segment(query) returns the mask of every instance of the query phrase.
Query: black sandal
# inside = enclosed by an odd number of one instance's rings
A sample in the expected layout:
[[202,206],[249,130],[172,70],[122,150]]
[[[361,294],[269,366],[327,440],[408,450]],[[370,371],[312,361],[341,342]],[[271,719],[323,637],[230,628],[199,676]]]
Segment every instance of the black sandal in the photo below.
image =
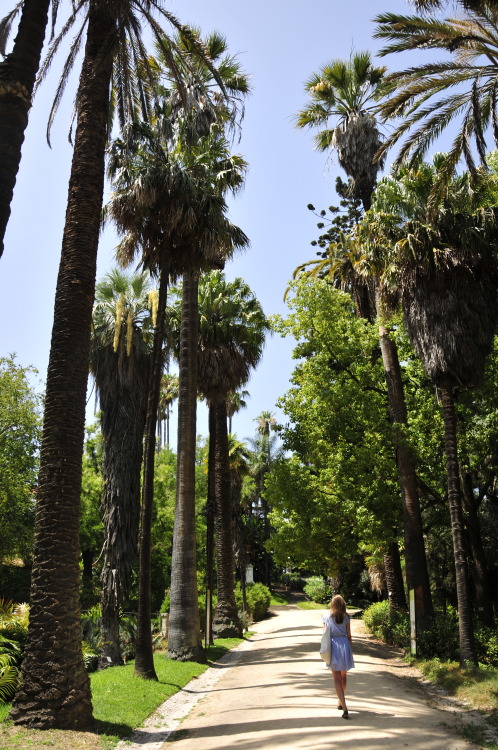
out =
[[338,704],[337,707],[338,710],[343,710],[343,708],[341,704]]
[[342,717],[344,719],[349,719],[349,716],[348,711],[346,708],[343,712]]

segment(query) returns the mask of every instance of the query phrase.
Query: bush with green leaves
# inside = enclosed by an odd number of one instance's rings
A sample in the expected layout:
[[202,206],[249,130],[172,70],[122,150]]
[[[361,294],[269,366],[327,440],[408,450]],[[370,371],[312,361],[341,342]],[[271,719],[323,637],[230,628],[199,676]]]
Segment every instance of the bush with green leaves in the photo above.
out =
[[322,604],[328,604],[332,597],[332,592],[331,587],[321,576],[314,576],[309,578],[308,578],[304,587],[304,592],[310,600]]
[[376,602],[365,610],[363,614],[363,620],[370,633],[375,637],[389,644],[406,648],[409,644],[410,628],[408,613],[391,608],[388,599],[380,602]]
[[428,630],[417,634],[417,655],[423,658],[437,658],[443,661],[459,661],[459,635],[458,614],[455,608],[448,606],[444,612],[435,612],[433,626]]
[[271,600],[271,593],[268,587],[261,583],[256,583],[252,584],[248,584],[246,588],[246,596],[248,609],[252,614],[254,620],[259,620],[264,618],[268,612]]
[[498,667],[498,631],[494,628],[486,627],[480,624],[475,627],[475,637],[477,654],[479,663],[485,665],[492,667]]

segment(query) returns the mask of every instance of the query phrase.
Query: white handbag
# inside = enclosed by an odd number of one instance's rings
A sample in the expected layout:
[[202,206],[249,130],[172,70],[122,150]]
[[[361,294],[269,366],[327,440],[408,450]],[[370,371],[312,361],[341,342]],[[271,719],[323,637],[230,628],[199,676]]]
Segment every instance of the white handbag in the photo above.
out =
[[328,667],[331,662],[331,640],[330,629],[328,624],[323,631],[319,653],[320,656]]

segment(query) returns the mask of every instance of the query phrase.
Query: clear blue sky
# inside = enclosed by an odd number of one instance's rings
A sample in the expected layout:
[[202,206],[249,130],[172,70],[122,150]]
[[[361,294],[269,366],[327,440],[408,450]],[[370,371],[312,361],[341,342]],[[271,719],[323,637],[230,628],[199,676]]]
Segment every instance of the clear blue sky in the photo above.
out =
[[[250,163],[245,189],[232,205],[231,218],[250,236],[251,248],[225,267],[227,277],[241,276],[255,292],[267,315],[287,313],[282,297],[295,266],[315,256],[310,241],[316,237],[316,218],[306,209],[309,202],[322,209],[337,202],[334,189],[336,175],[340,173],[336,159],[314,152],[311,133],[294,129],[292,117],[305,104],[304,79],[332,58],[348,58],[351,52],[366,49],[375,51],[379,44],[372,39],[372,17],[379,12],[411,12],[407,0],[336,0],[299,2],[295,0],[254,0],[249,3],[235,3],[231,0],[171,0],[165,6],[183,21],[199,26],[204,34],[216,29],[226,35],[231,53],[237,53],[246,72],[252,76],[253,94],[247,102],[241,142],[233,147]],[[50,75],[39,90],[30,117],[3,256],[0,260],[0,356],[16,351],[20,364],[36,366],[43,382],[47,368],[53,312],[53,301],[59,260],[71,155],[67,134],[77,80],[74,75],[52,132],[52,150],[48,148],[45,138],[47,116],[63,57],[59,57]],[[284,419],[274,403],[286,391],[294,364],[291,357],[293,342],[274,336],[268,339],[263,360],[247,387],[251,395],[247,408],[234,417],[234,430],[241,439],[254,434],[254,418],[263,410],[273,410],[279,419]],[[98,279],[112,267],[115,236],[106,231],[100,243]],[[207,421],[203,409],[199,409],[198,433],[207,434]],[[407,62],[400,56],[382,62],[397,69]]]

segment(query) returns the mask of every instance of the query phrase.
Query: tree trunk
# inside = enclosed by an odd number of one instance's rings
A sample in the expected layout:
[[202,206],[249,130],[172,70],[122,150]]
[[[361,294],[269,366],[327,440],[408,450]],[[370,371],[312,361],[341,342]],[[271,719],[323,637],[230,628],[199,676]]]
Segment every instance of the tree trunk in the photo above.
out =
[[372,324],[375,322],[375,312],[373,307],[368,284],[360,280],[354,282],[353,295],[357,317],[360,317]]
[[466,514],[466,524],[472,555],[472,581],[476,600],[478,616],[482,624],[488,627],[493,627],[494,623],[493,606],[490,591],[485,553],[482,541],[481,529],[476,501],[474,496],[472,478],[469,470],[462,470],[462,492]]
[[154,332],[151,374],[148,391],[145,440],[143,481],[139,552],[138,603],[134,674],[143,678],[157,681],[157,675],[154,667],[151,622],[151,538],[154,491],[154,478],[156,425],[164,360],[163,350],[165,315],[168,283],[168,273],[163,268],[160,274],[157,317]]
[[17,34],[12,51],[0,64],[0,152],[2,156],[2,164],[0,172],[0,258],[3,253],[5,232],[11,211],[11,203],[21,156],[21,150],[28,121],[28,114],[31,106],[34,84],[39,66],[46,30],[50,0],[24,0]]
[[90,724],[92,711],[89,681],[82,659],[80,615],[79,527],[81,479],[90,337],[104,179],[111,63],[103,62],[100,54],[114,27],[112,19],[91,8],[89,16],[86,48],[78,92],[78,118],[60,265],[56,291],[53,329],[47,379],[36,515],[29,633],[22,669],[23,684],[16,695],[11,715],[15,722],[41,728],[82,728]]
[[196,420],[197,390],[197,359],[198,337],[198,277],[193,273],[185,273],[183,280],[182,317],[180,337],[178,422],[177,489],[173,540],[168,647],[167,657],[179,660],[206,661],[205,653],[201,643],[196,573],[195,494]]
[[218,599],[213,621],[213,634],[219,638],[238,637],[242,636],[242,627],[239,619],[234,590],[234,543],[232,517],[231,488],[226,406],[226,399],[222,398],[214,404],[216,425],[215,472],[214,481],[215,503],[216,554],[217,568],[217,587]]
[[[143,372],[143,378],[137,378],[135,386],[113,381],[114,387],[111,394],[101,388],[102,430],[104,446],[103,473],[105,480],[103,506],[104,538],[104,557],[101,578],[102,589],[101,594],[102,622],[99,668],[123,664],[119,639],[119,624],[120,610],[128,593],[134,566],[136,562],[140,509],[140,485],[145,421],[147,372]],[[122,352],[114,353],[116,368]]]
[[216,423],[214,407],[210,404],[209,409],[209,444],[208,467],[208,491],[206,507],[206,613],[205,636],[205,646],[212,645],[213,641],[212,623],[213,619],[212,604],[213,583],[214,575],[214,530],[215,508],[215,494],[214,487],[215,465],[216,433]]
[[384,557],[384,562],[386,579],[390,606],[394,609],[398,610],[407,611],[407,604],[400,559],[399,547],[397,542],[390,542],[388,550]]
[[387,328],[381,325],[378,329],[388,395],[390,412],[392,422],[396,457],[402,501],[404,524],[405,558],[405,570],[408,590],[415,590],[415,613],[417,630],[428,630],[432,626],[433,608],[423,535],[422,520],[415,471],[404,431],[407,421],[407,416],[402,379],[396,345],[391,339]]
[[448,491],[448,498],[450,513],[455,563],[456,582],[458,605],[460,645],[460,662],[463,667],[468,663],[477,665],[472,618],[468,569],[464,535],[463,516],[461,502],[457,442],[456,419],[452,386],[448,384],[441,384],[441,390],[445,435],[445,445]]

